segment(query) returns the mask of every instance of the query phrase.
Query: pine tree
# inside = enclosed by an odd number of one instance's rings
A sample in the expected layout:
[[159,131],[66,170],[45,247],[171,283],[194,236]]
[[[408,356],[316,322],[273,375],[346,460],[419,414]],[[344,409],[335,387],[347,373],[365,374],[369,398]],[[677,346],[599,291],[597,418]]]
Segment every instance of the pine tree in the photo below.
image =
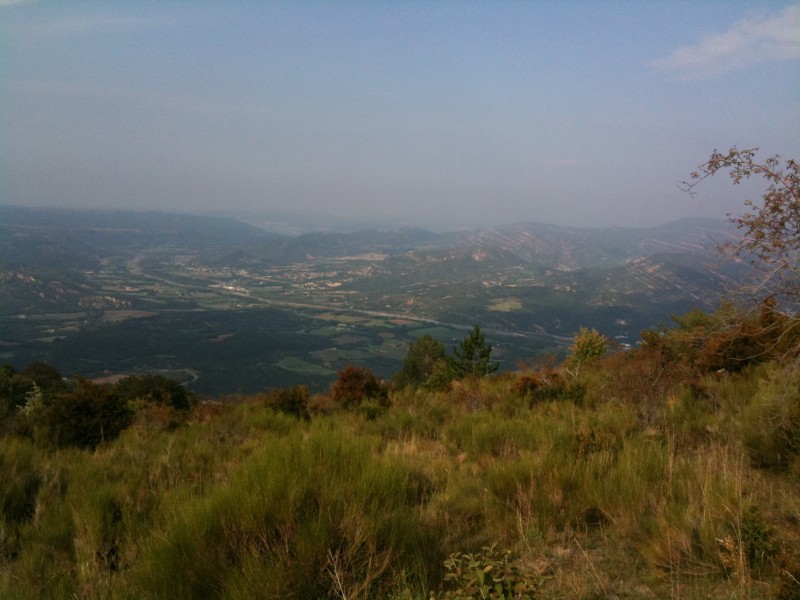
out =
[[452,369],[456,378],[462,378],[468,376],[483,377],[496,371],[499,367],[499,363],[490,360],[492,350],[492,346],[486,343],[484,334],[480,331],[480,327],[476,324],[468,336],[461,341],[459,347],[454,349],[453,355],[450,359]]

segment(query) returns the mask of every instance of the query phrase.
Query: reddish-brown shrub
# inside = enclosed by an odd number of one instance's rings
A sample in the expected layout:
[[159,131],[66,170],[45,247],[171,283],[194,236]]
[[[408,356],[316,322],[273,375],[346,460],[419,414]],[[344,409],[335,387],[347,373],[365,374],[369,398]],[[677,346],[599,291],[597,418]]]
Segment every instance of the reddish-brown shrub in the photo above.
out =
[[565,400],[577,402],[582,402],[586,390],[584,385],[575,379],[567,376],[560,370],[546,368],[535,372],[521,375],[516,383],[512,386],[512,390],[519,395],[529,400],[532,405],[539,402]]
[[331,384],[330,395],[333,400],[344,408],[349,409],[357,408],[364,400],[372,400],[383,406],[388,405],[388,385],[381,380],[377,379],[369,368],[356,366],[351,364],[338,372],[338,379]]
[[690,366],[684,362],[670,360],[662,350],[645,346],[641,348],[619,353],[604,359],[603,366],[610,377],[603,391],[607,399],[631,403],[639,409],[640,416],[645,423],[651,422],[660,411],[668,396],[677,392],[687,379],[692,377],[693,372]]

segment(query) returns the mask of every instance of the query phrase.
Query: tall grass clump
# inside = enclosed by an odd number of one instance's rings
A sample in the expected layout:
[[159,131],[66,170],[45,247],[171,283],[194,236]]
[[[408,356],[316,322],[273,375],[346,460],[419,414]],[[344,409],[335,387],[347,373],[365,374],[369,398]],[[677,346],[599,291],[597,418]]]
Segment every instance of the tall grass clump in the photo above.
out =
[[19,551],[19,536],[21,526],[34,517],[36,506],[36,495],[41,484],[41,479],[35,460],[35,449],[29,441],[17,438],[0,445],[0,476],[2,480],[0,487],[0,564],[15,557]]
[[34,511],[30,519],[21,522],[16,530],[19,544],[13,555],[6,555],[0,563],[0,596],[12,598],[59,598],[72,597],[77,591],[74,574],[75,557],[74,542],[75,527],[72,514],[65,500],[69,483],[69,465],[74,452],[68,451],[63,464],[48,460],[40,453],[35,453],[34,457],[39,483],[34,502]]
[[751,459],[756,466],[769,468],[786,469],[791,467],[796,476],[800,478],[800,368],[796,365],[774,367],[766,378],[760,379],[757,391],[744,412],[741,425],[742,439]]
[[147,557],[138,568],[136,580],[143,597],[197,598],[232,597],[248,598],[276,597],[325,598],[331,590],[339,590],[340,597],[380,596],[392,589],[403,572],[412,578],[411,585],[422,591],[430,584],[428,566],[442,563],[435,530],[426,521],[422,503],[407,469],[398,460],[374,454],[374,444],[364,439],[354,439],[343,432],[316,427],[305,439],[301,434],[273,440],[240,466],[227,484],[216,489],[209,497],[184,505],[172,506],[171,515],[148,543]]
[[655,570],[669,577],[749,577],[745,529],[747,508],[759,494],[760,479],[751,472],[742,454],[721,445],[709,445],[700,453],[676,453],[676,447],[651,440],[642,439],[627,446],[621,454],[618,465],[605,480],[596,482],[601,492],[601,503],[613,523],[617,533],[634,542],[639,552]]
[[387,439],[398,439],[414,437],[423,439],[434,440],[439,438],[445,424],[451,420],[455,412],[456,408],[442,392],[429,392],[418,389],[405,388],[392,394],[390,408],[383,414],[381,419],[364,422],[364,430]]

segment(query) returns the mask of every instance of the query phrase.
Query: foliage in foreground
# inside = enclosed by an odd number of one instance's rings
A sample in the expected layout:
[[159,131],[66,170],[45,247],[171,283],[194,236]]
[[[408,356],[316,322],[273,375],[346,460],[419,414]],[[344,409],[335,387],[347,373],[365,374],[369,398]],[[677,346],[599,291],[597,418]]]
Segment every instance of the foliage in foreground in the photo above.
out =
[[761,179],[768,186],[759,201],[747,200],[745,204],[747,211],[742,215],[729,217],[741,232],[740,240],[723,244],[719,249],[732,257],[745,258],[758,267],[756,281],[745,291],[759,299],[782,297],[796,306],[800,295],[800,184],[800,163],[793,159],[783,160],[777,154],[760,160],[756,156],[759,148],[741,149],[734,147],[725,153],[714,150],[708,161],[699,166],[691,175],[691,182],[683,182],[683,189],[694,197],[698,185],[704,180],[721,172],[727,172],[733,184],[737,185],[749,179]]
[[779,331],[772,312],[744,316],[726,306],[713,316],[693,313],[678,320],[676,329],[647,332],[640,348],[603,357],[597,338],[585,360],[514,374],[457,380],[437,392],[408,387],[393,391],[357,368],[346,370],[343,383],[324,396],[312,396],[302,387],[242,399],[238,404],[207,402],[181,409],[140,399],[128,403],[131,425],[95,444],[61,444],[19,424],[47,407],[46,398],[79,391],[43,368],[32,369],[38,379],[6,372],[5,389],[17,393],[11,426],[0,439],[0,595],[4,598],[483,598],[717,598],[798,598],[800,584],[800,367],[787,350],[796,347],[796,319],[785,316]]

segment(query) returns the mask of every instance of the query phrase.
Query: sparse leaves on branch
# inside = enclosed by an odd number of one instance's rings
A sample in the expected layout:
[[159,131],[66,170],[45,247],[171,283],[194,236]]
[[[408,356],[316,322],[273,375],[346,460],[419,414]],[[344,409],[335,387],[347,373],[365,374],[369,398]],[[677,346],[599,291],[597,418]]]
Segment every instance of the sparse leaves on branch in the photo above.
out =
[[727,171],[734,185],[752,178],[763,178],[769,185],[760,202],[746,200],[747,212],[740,216],[728,215],[730,220],[743,232],[740,240],[723,244],[720,249],[730,256],[749,258],[754,263],[765,268],[765,274],[754,291],[757,297],[786,296],[796,301],[800,293],[800,165],[793,159],[784,161],[777,155],[761,160],[756,159],[757,148],[739,150],[734,147],[724,154],[714,149],[708,161],[699,166],[691,175],[690,181],[682,183],[681,188],[694,198],[696,185],[721,171]]

